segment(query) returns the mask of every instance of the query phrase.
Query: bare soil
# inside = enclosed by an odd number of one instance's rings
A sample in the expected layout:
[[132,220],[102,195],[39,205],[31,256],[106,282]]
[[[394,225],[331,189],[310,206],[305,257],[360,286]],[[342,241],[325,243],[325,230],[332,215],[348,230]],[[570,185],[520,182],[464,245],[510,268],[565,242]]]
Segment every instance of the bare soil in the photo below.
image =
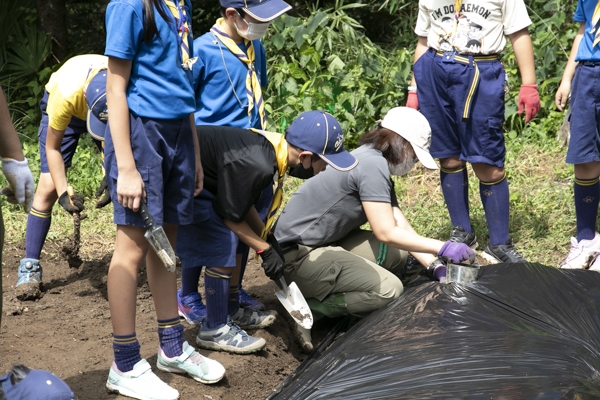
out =
[[[16,272],[19,261],[24,256],[24,241],[17,243],[5,242],[3,277],[4,307],[0,332],[0,373],[6,373],[13,364],[22,363],[32,368],[49,370],[66,381],[79,399],[120,399],[125,397],[107,393],[105,386],[108,371],[113,360],[111,326],[106,284],[108,267],[112,254],[104,238],[88,238],[81,245],[80,256],[83,262],[78,268],[70,268],[62,248],[70,238],[55,242],[46,242],[41,259],[43,270],[43,297],[35,301],[20,301],[15,297]],[[273,326],[249,332],[268,341],[266,350],[250,355],[238,355],[200,350],[201,354],[220,361],[227,370],[226,377],[216,385],[204,385],[187,377],[163,372],[153,367],[156,374],[179,391],[182,399],[264,399],[307,357],[295,340],[291,328],[294,322],[273,294],[279,288],[264,275],[261,267],[251,257],[244,280],[244,288],[253,296],[264,303],[267,309],[274,309],[280,314]],[[143,267],[139,277],[136,332],[141,345],[142,356],[155,366],[158,342],[154,308]],[[332,327],[332,321],[318,321],[313,328],[313,345],[317,345]],[[198,328],[184,323],[186,340],[194,346]]]

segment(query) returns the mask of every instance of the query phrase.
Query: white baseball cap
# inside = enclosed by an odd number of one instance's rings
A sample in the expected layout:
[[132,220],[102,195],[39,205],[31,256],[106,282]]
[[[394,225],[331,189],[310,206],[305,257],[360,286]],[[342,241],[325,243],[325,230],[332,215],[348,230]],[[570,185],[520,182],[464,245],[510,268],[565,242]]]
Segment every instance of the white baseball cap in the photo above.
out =
[[407,107],[396,107],[389,110],[380,123],[382,127],[392,130],[410,142],[420,162],[428,169],[438,169],[438,165],[430,154],[429,149],[431,142],[431,128],[426,118],[417,110]]

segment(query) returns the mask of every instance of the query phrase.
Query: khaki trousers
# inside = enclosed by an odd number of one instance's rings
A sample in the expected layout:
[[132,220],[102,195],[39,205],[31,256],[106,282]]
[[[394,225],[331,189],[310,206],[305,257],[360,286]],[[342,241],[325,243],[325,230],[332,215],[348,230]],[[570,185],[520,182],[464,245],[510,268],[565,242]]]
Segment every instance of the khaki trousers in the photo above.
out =
[[376,264],[380,251],[380,244],[371,231],[355,230],[334,245],[321,247],[295,246],[285,251],[285,277],[287,282],[295,281],[312,309],[316,320],[323,315],[331,318],[349,314],[362,317],[399,297],[403,292],[403,285],[395,273],[399,275],[406,263],[408,252],[388,247],[386,256],[381,266]]

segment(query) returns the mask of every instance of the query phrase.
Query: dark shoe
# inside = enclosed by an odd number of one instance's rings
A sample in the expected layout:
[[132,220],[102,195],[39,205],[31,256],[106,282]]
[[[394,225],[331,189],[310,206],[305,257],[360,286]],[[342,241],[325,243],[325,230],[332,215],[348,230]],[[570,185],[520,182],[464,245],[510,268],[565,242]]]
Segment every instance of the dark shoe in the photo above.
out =
[[481,256],[493,264],[500,263],[523,263],[527,262],[517,251],[514,247],[512,242],[512,238],[510,236],[505,245],[492,246],[489,242]]
[[467,233],[462,227],[456,226],[452,230],[449,241],[458,243],[462,243],[466,244],[471,248],[475,250],[478,245],[476,235],[473,233]]

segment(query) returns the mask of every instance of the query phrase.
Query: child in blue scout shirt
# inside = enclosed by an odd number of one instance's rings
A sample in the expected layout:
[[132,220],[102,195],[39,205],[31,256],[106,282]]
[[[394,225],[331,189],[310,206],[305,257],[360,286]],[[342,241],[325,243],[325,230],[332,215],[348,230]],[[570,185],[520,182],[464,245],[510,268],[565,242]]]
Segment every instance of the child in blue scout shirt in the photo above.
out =
[[57,201],[69,213],[83,211],[83,197],[75,193],[70,199],[67,193],[67,183],[66,170],[70,167],[81,135],[89,132],[101,153],[106,121],[106,117],[101,120],[101,115],[106,109],[105,93],[107,57],[101,55],[89,54],[74,57],[68,60],[51,76],[40,104],[42,116],[38,133],[41,167],[41,171],[27,223],[25,258],[21,259],[18,270],[16,287],[17,297],[21,300],[35,300],[41,296],[42,268],[39,262],[42,249],[51,224],[52,207]]
[[598,92],[600,75],[600,45],[598,23],[600,16],[600,2],[588,0],[579,0],[573,19],[580,23],[560,85],[555,96],[555,104],[561,111],[569,101],[570,95],[571,110],[570,123],[571,137],[565,162],[574,165],[575,180],[574,185],[574,193],[576,220],[576,238],[571,238],[571,250],[567,257],[558,267],[568,269],[587,269],[600,271],[600,235],[596,230],[596,221],[600,196],[600,125],[600,115],[599,110],[600,96]]
[[440,177],[442,190],[453,226],[450,240],[465,243],[474,248],[478,245],[469,215],[467,161],[480,181],[479,188],[489,232],[489,241],[482,255],[491,263],[525,261],[515,248],[509,234],[509,189],[504,164],[506,150],[503,129],[506,74],[498,56],[504,51],[507,35],[511,41],[520,71],[522,84],[518,99],[519,113],[526,112],[526,124],[536,115],[540,107],[535,74],[532,45],[527,28],[531,23],[523,0],[478,1],[444,0],[420,0],[418,17],[415,32],[419,37],[414,56],[414,73],[406,106],[420,110],[429,121],[432,131],[431,155],[440,160]]
[[[242,128],[266,129],[266,116],[264,108],[263,89],[267,88],[267,70],[265,49],[260,40],[266,32],[271,21],[291,9],[290,5],[281,0],[220,0],[222,16],[209,31],[194,41],[194,55],[198,57],[193,69],[196,103],[195,120],[197,125],[230,126]],[[198,290],[198,283],[203,266],[194,267],[186,266],[182,271],[182,287],[178,294],[178,306],[180,315],[190,323],[200,325],[207,313]],[[231,282],[230,289],[234,293],[238,293],[241,306],[258,311],[264,308],[263,304],[249,296],[241,287],[249,250],[248,246],[241,241],[237,250],[237,261],[241,266],[240,276]],[[255,205],[260,216],[264,220],[273,195],[272,188],[267,187]]]
[[151,0],[114,0],[108,5],[106,15],[107,37],[105,53],[108,57],[107,101],[109,108],[109,124],[105,141],[105,168],[114,208],[114,221],[117,226],[115,249],[109,269],[107,286],[114,340],[113,345],[115,361],[111,367],[106,385],[110,391],[137,398],[178,399],[179,392],[162,381],[153,373],[148,362],[142,358],[135,331],[137,282],[139,266],[145,258],[149,285],[154,301],[158,324],[159,345],[157,367],[165,371],[188,374],[202,383],[216,383],[225,375],[222,365],[201,355],[185,341],[177,310],[176,275],[167,270],[144,236],[145,224],[138,212],[141,201],[145,201],[156,223],[162,226],[174,246],[178,225],[192,223],[192,198],[201,191],[203,178],[199,147],[192,118],[195,104],[191,73],[194,58],[190,58],[192,48],[191,5],[189,1]]

